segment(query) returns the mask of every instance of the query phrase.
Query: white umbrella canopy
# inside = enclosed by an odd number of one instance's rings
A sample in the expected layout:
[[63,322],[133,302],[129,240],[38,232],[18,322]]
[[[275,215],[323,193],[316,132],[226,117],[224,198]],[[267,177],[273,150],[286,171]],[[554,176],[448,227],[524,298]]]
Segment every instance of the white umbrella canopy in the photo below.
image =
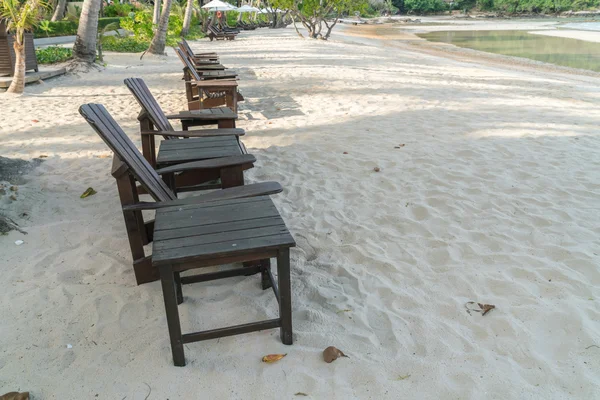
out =
[[249,5],[244,5],[240,7],[235,11],[242,13],[251,12],[260,12],[261,10],[255,7],[253,7]]
[[202,6],[203,9],[208,9],[211,11],[229,11],[236,10],[236,7],[228,3],[224,2],[220,0],[213,0],[208,3]]

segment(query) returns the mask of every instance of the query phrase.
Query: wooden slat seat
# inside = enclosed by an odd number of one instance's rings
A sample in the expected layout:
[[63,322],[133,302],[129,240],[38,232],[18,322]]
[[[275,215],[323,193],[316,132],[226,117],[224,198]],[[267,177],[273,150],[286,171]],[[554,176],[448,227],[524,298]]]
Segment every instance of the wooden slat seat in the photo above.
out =
[[161,141],[159,150],[156,161],[158,167],[161,168],[166,165],[176,164],[200,160],[242,155],[242,151],[235,136],[218,137],[183,140],[167,140]]

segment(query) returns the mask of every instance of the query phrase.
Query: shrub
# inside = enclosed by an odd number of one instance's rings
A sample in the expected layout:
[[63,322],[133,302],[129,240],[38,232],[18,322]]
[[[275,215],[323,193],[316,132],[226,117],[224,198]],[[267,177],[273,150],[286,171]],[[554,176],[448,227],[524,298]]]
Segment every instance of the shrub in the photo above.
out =
[[124,37],[114,36],[104,36],[102,39],[102,47],[104,51],[125,52],[135,53],[142,52],[148,49],[151,41],[142,40],[137,38],[133,36]]
[[50,22],[47,24],[43,24],[49,29],[46,33],[39,25],[34,31],[34,37],[46,37],[48,32],[48,36],[63,36],[76,35],[77,33],[78,23],[72,21],[64,20],[62,21]]
[[442,0],[405,0],[405,7],[408,13],[419,14],[439,13],[447,10],[448,8],[447,4]]
[[[43,27],[39,25],[34,31],[34,38],[40,38],[48,36],[52,37],[61,36],[69,36],[77,34],[78,24],[76,21],[63,20],[60,21],[44,23]],[[99,18],[98,27],[102,29],[109,24],[116,22],[119,23],[121,19],[119,18]]]
[[50,64],[67,61],[72,58],[72,49],[58,46],[51,46],[44,48],[36,48],[36,54],[37,60],[39,64]]
[[104,7],[103,12],[104,17],[124,17],[128,16],[130,12],[135,12],[136,8],[130,4],[120,4],[112,4]]

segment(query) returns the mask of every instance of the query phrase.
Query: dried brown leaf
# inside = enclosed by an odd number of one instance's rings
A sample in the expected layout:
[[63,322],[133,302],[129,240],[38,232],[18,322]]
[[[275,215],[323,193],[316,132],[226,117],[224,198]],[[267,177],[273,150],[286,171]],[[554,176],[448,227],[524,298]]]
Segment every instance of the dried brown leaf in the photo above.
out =
[[308,396],[308,394],[302,392],[299,392],[295,393],[295,396]]
[[340,350],[333,346],[328,346],[323,352],[323,357],[325,362],[330,363],[340,357],[349,357],[346,355]]
[[376,172],[380,172],[381,171],[380,167],[375,167],[373,170]]
[[0,395],[0,400],[29,400],[29,392],[21,392],[23,393],[15,392],[10,392],[3,395]]
[[278,361],[285,357],[288,354],[268,354],[270,355],[266,355],[262,358],[262,362],[269,363],[273,363]]
[[484,316],[490,311],[496,308],[495,305],[486,304],[478,303],[478,304],[482,311],[482,316]]

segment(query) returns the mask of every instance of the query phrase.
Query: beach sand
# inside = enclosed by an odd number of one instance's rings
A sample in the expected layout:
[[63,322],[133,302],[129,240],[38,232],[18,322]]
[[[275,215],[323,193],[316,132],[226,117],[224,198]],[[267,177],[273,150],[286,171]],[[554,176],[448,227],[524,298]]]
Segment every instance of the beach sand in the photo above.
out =
[[[110,177],[111,153],[76,111],[80,103],[103,103],[138,146],[137,105],[122,82],[125,77],[143,77],[167,113],[186,108],[180,63],[171,50],[165,59],[107,53],[107,68],[77,76],[69,75],[27,88],[24,97],[0,96],[0,137],[3,156],[27,159],[47,156],[19,188],[17,200],[0,206],[30,234],[12,232],[0,238],[0,393],[28,390],[34,399],[587,399],[600,398],[600,271],[600,140],[599,75],[566,74],[541,68],[453,58],[418,45],[363,36],[359,26],[352,37],[340,28],[329,42],[298,39],[293,29],[244,32],[234,42],[194,42],[193,49],[216,51],[224,64],[240,72],[240,88],[247,100],[241,104],[239,127],[246,129],[245,144],[258,160],[247,181],[278,180],[286,190],[272,197],[299,245],[292,251],[294,346],[282,346],[277,329],[185,345],[187,367],[173,367],[160,284],[136,285],[114,180]],[[184,332],[277,317],[276,301],[270,291],[260,291],[260,279],[254,275],[183,287],[186,302],[179,308]],[[332,344],[350,355],[331,364],[323,363],[321,351]],[[497,306],[485,316],[466,311],[469,300]],[[274,364],[261,363],[262,355],[287,352],[287,357]],[[79,195],[90,186],[99,193],[80,200]]]

